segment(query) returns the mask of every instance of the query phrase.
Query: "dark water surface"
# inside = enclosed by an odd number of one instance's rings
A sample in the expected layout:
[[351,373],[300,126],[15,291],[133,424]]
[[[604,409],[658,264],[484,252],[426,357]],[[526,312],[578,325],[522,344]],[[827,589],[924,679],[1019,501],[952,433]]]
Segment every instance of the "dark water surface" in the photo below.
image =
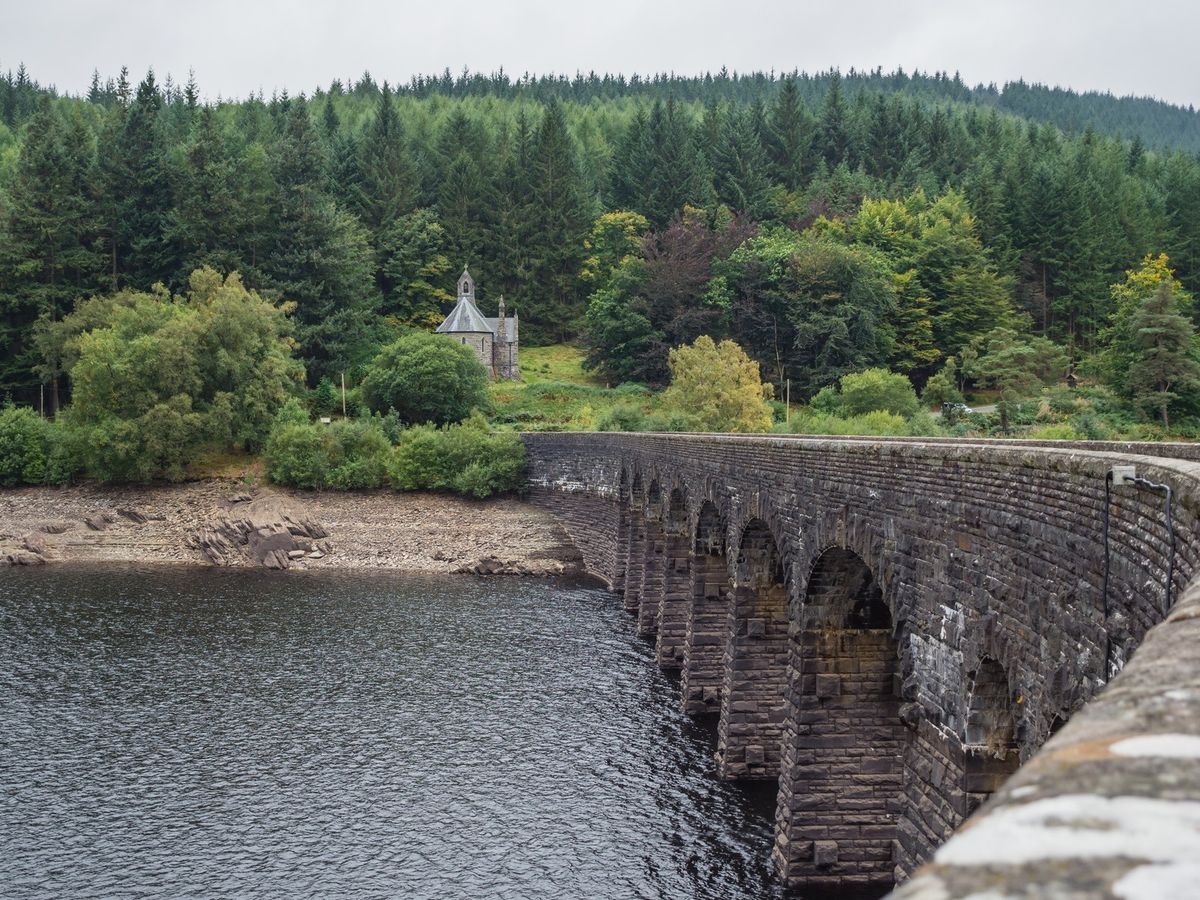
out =
[[125,897],[689,898],[776,897],[768,864],[774,796],[714,780],[713,731],[679,712],[677,685],[661,673],[616,597],[604,592],[531,581],[170,569],[54,567],[0,572],[0,896],[26,898]]

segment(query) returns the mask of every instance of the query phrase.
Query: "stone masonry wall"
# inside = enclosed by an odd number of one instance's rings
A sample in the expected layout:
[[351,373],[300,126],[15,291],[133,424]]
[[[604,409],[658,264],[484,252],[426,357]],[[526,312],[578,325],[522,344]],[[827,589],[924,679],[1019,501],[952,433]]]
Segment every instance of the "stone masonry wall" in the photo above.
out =
[[[1135,464],[1140,475],[1173,486],[1175,539],[1173,596],[1179,594],[1197,569],[1200,465],[1146,454],[1124,455],[1085,445],[1047,446],[691,435],[540,434],[526,436],[533,500],[558,510],[594,570],[612,584],[624,576],[626,605],[653,611],[655,630],[663,628],[663,583],[649,582],[656,596],[630,598],[646,548],[638,533],[648,484],[685,499],[691,533],[687,567],[691,587],[683,654],[684,703],[693,712],[711,708],[719,691],[722,774],[782,778],[775,859],[783,877],[798,887],[886,879],[888,865],[900,879],[909,876],[962,821],[997,778],[968,748],[967,725],[982,702],[1012,709],[983,711],[984,721],[1011,721],[1012,752],[1028,760],[1056,727],[1088,702],[1125,664],[1148,630],[1164,618],[1170,550],[1161,494],[1141,488],[1113,488],[1108,505],[1108,547],[1104,541],[1105,475],[1114,463]],[[852,777],[858,806],[810,802],[822,790],[808,760],[851,747],[816,746],[813,737],[840,724],[801,719],[820,707],[816,676],[822,666],[849,666],[851,655],[881,667],[883,646],[895,653],[888,666],[873,672],[876,751],[827,764],[829,780]],[[849,655],[815,653],[814,624],[805,624],[810,572],[830,547],[854,554],[868,569],[891,625],[850,637]],[[775,547],[779,567],[769,581],[750,574],[744,564],[743,540],[766,533]],[[1006,687],[972,699],[972,678],[986,659],[994,661]],[[715,511],[724,536],[721,557],[697,547],[698,525]],[[712,642],[723,643],[721,686],[714,684]],[[629,493],[629,528],[620,529],[623,490]],[[628,550],[623,566],[618,552],[623,532]],[[774,609],[783,609],[783,635],[779,635]],[[733,577],[722,592],[721,569]],[[665,557],[681,562],[675,547]]]

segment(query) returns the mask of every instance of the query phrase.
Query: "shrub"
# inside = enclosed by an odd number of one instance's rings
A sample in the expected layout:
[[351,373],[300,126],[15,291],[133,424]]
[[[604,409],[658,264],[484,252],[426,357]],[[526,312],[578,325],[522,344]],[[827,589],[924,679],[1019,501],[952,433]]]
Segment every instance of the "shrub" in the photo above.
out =
[[748,433],[769,431],[772,424],[772,413],[766,402],[770,390],[762,383],[758,364],[748,356],[738,344],[730,340],[715,342],[708,335],[701,335],[691,344],[672,349],[667,356],[672,381],[662,396],[663,407],[674,409],[691,419],[696,430]]
[[387,480],[387,462],[391,452],[391,444],[380,425],[373,420],[347,421],[342,419],[327,427],[335,444],[335,452],[330,461],[330,467],[326,480],[327,486],[339,489],[368,489],[381,487]]
[[328,425],[296,420],[295,407],[290,406],[283,409],[263,451],[268,477],[274,482],[306,489],[362,489],[379,487],[387,481],[387,464],[391,451],[391,445],[378,422],[370,419],[359,421],[342,420]]
[[449,490],[482,498],[495,493],[517,489],[523,484],[525,468],[524,445],[515,433],[491,433],[482,419],[475,417],[463,424],[443,427],[421,426],[408,429],[397,444],[388,468],[389,480],[398,490]]
[[340,399],[338,391],[333,382],[328,376],[323,376],[310,394],[313,412],[320,416],[330,416],[336,411],[340,411]]
[[1025,436],[1029,439],[1046,440],[1065,440],[1074,441],[1086,439],[1084,435],[1068,423],[1058,423],[1041,426],[1032,430]]
[[268,435],[274,415],[302,376],[302,366],[291,357],[287,310],[246,289],[236,274],[224,278],[208,267],[192,272],[187,293],[173,297],[160,287],[148,293],[125,291],[113,296],[82,301],[71,314],[47,329],[44,341],[47,355],[65,361],[72,380],[72,403],[63,420],[68,429],[78,431],[80,460],[90,474],[105,480],[144,480],[155,477],[182,478],[185,465],[201,450],[214,446],[258,448]]
[[51,451],[51,431],[53,426],[31,409],[9,405],[0,410],[0,484],[7,486],[18,484],[38,484],[47,481]]
[[597,430],[602,431],[633,432],[646,430],[646,413],[641,405],[629,402],[623,402],[612,407],[597,423]]
[[371,410],[382,413],[393,409],[405,423],[445,423],[461,421],[474,409],[487,407],[488,374],[471,349],[443,335],[412,331],[384,349],[369,366],[360,387],[361,395]]
[[944,371],[940,371],[929,377],[921,396],[923,403],[927,406],[939,407],[947,403],[963,403],[963,397],[952,377]]
[[843,376],[840,381],[839,407],[842,414],[850,416],[865,414],[877,411],[885,411],[906,418],[916,413],[920,406],[911,382],[906,376],[880,368],[871,368],[864,371]]
[[695,430],[694,420],[683,412],[676,410],[667,409],[657,411],[646,417],[642,429],[649,432],[686,432]]
[[301,424],[284,424],[272,431],[265,448],[263,456],[268,476],[272,482],[308,489],[324,488],[335,451],[335,441],[328,427],[307,423]]
[[830,385],[822,388],[813,396],[809,404],[812,409],[828,415],[837,415],[840,409],[840,400],[836,388]]

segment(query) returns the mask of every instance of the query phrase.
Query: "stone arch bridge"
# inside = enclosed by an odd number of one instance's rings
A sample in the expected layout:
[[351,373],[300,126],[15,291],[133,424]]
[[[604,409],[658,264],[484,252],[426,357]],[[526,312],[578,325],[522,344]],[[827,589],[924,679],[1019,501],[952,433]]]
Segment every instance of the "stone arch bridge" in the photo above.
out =
[[[1179,629],[1200,626],[1199,604],[1179,600],[1197,572],[1200,483],[1200,454],[1183,445],[1142,445],[925,442],[718,435],[576,434],[526,434],[531,499],[556,511],[593,572],[617,592],[664,667],[679,670],[684,709],[718,719],[717,772],[721,778],[775,780],[779,790],[772,858],[783,882],[807,890],[892,886],[934,861],[903,889],[921,897],[967,896],[984,886],[1012,888],[1006,896],[1078,896],[1045,890],[1041,878],[1063,880],[1064,857],[1036,847],[1025,857],[991,858],[987,851],[955,864],[958,837],[935,859],[935,851],[983,804],[978,822],[998,821],[997,848],[1004,843],[1003,817],[1049,795],[1108,797],[1130,790],[1158,803],[1173,790],[1200,801],[1199,750],[1188,784],[1168,789],[1156,764],[1134,786],[1137,758],[1109,752],[1118,738],[1200,735],[1200,691],[1176,687],[1178,717],[1147,720],[1152,703],[1116,710],[1117,686],[1090,703],[1117,674],[1136,690],[1134,650],[1150,638],[1173,651],[1142,666],[1171,665],[1153,696],[1200,677],[1200,660]],[[1098,897],[1140,865],[1136,857],[1116,859],[1102,891],[1077,894]],[[1133,465],[1140,482],[1112,483],[1113,467]],[[1182,825],[1200,842],[1200,806]],[[1094,880],[1102,870],[1086,852],[1078,864]],[[1180,809],[1159,810],[1169,824]]]

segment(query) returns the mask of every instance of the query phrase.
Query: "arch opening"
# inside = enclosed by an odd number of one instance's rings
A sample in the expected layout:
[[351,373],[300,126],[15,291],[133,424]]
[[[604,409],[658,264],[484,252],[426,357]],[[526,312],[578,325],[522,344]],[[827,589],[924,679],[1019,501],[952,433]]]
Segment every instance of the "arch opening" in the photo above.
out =
[[1004,668],[993,658],[985,657],[970,678],[971,687],[964,736],[964,789],[967,799],[966,815],[970,815],[990,797],[1019,767],[1020,755],[1016,720],[1013,714],[1015,703]]
[[663,585],[656,626],[656,657],[660,666],[667,669],[680,669],[684,665],[688,615],[691,602],[691,574],[686,499],[681,489],[675,488],[670,493],[664,515],[665,551],[663,561]]
[[666,560],[666,535],[664,527],[664,505],[662,491],[658,481],[653,480],[646,492],[644,523],[644,550],[638,612],[638,633],[646,638],[657,633],[664,591]]
[[710,500],[701,505],[691,543],[690,589],[691,593],[685,629],[684,656],[681,679],[681,693],[684,710],[692,715],[717,714],[720,709],[724,656],[728,642],[730,581],[725,542],[725,528],[718,509]]
[[843,887],[853,883],[886,886],[895,882],[894,846],[904,795],[905,753],[909,735],[900,718],[899,653],[892,617],[874,574],[861,557],[845,548],[829,548],[816,559],[807,581],[803,605],[789,641],[789,682],[786,738],[777,814],[775,862],[788,886],[810,890]]
[[633,614],[637,614],[640,604],[645,553],[645,512],[642,479],[639,472],[634,472],[629,494],[629,508],[627,526],[624,589],[623,601],[625,610]]
[[754,518],[743,530],[735,566],[724,676],[718,731],[718,774],[724,778],[768,779],[778,777],[782,750],[784,697],[787,680],[788,626],[787,595],[782,558],[771,531],[764,521]]
[[618,490],[618,514],[616,544],[613,577],[613,591],[623,595],[626,587],[630,533],[630,511],[629,478],[627,470],[622,468],[619,479]]

